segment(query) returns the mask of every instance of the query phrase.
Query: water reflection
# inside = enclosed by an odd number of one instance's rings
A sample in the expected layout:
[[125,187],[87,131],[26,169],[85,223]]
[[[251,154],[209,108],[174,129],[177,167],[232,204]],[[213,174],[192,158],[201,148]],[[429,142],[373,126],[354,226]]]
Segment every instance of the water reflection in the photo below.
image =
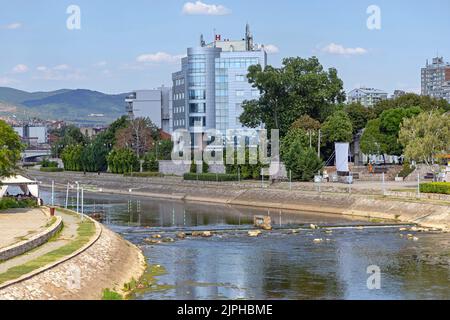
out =
[[[252,224],[254,214],[270,215],[274,224],[293,225],[306,223],[327,224],[358,224],[362,222],[345,217],[336,216],[262,210],[224,206],[202,205],[139,198],[101,195],[86,195],[87,211],[104,210],[107,217],[105,223],[131,241],[141,246],[150,264],[159,264],[165,267],[169,273],[159,278],[161,283],[175,286],[174,289],[160,292],[149,292],[139,295],[138,299],[443,299],[450,299],[450,282],[448,260],[450,249],[450,240],[447,234],[419,234],[419,241],[415,242],[401,237],[398,229],[335,230],[331,235],[319,230],[302,231],[297,234],[289,234],[279,231],[257,238],[249,238],[243,234],[223,233],[210,239],[199,239],[193,238],[154,246],[144,245],[143,240],[155,229],[167,232],[173,237],[178,228],[201,228],[209,230],[219,230]],[[367,268],[370,264],[381,267],[381,290],[369,290],[366,285],[368,277]],[[313,243],[316,238],[330,239],[321,243]],[[57,201],[64,203],[64,195],[57,195]],[[74,203],[72,195],[69,203]]]

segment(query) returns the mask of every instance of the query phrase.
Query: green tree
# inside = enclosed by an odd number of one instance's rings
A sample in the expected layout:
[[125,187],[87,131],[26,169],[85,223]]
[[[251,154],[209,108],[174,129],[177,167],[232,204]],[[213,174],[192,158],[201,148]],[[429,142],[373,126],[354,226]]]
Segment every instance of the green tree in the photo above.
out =
[[315,119],[312,118],[308,115],[304,115],[300,117],[300,118],[293,122],[290,129],[302,129],[306,131],[310,130],[313,131],[318,131],[321,127],[321,123]]
[[450,103],[443,99],[438,99],[427,96],[423,96],[411,93],[399,97],[395,99],[391,99],[385,100],[379,102],[375,105],[373,110],[376,117],[380,116],[383,112],[390,109],[403,108],[418,107],[425,111],[430,111],[434,110],[439,109],[443,111],[450,111]]
[[5,121],[0,120],[0,177],[8,177],[14,174],[17,169],[17,163],[21,158],[21,152],[24,147],[22,143],[20,138],[10,125],[9,126]]
[[138,170],[139,166],[139,161],[135,153],[130,149],[115,149],[111,151],[107,158],[107,161],[109,169],[112,173],[121,174],[133,172]]
[[349,117],[345,111],[339,110],[334,113],[330,116],[326,120],[322,127],[322,131],[324,135],[324,137],[328,143],[343,142],[351,142],[353,137],[353,128],[352,123]]
[[82,171],[83,169],[83,154],[84,148],[82,145],[78,144],[76,145],[70,145],[66,146],[62,152],[61,156],[62,162],[63,160],[65,170],[72,171]]
[[323,120],[334,108],[336,103],[342,103],[345,99],[345,94],[343,90],[343,82],[339,78],[335,69],[324,70],[316,57],[306,59],[298,58],[284,58],[282,68],[268,66],[263,70],[260,65],[250,66],[248,76],[249,82],[252,86],[260,91],[261,95],[258,100],[246,101],[243,105],[244,111],[239,119],[245,126],[255,128],[263,123],[268,130],[279,129],[281,138],[287,133],[293,122],[303,115],[308,115],[314,119]]
[[297,140],[291,145],[289,150],[285,156],[284,161],[286,168],[292,172],[292,178],[296,180],[307,181],[311,181],[317,173],[323,169],[324,164],[318,156],[316,152],[313,148],[306,148],[302,145],[301,141]]
[[371,155],[384,155],[387,151],[388,147],[386,144],[386,139],[384,134],[380,130],[381,125],[381,121],[378,117],[377,119],[370,120],[367,124],[363,134],[360,141],[360,146],[361,150],[364,154]]
[[351,121],[353,129],[353,134],[358,133],[362,129],[364,129],[368,121],[374,118],[374,113],[372,109],[365,107],[359,103],[352,103],[345,106],[344,110],[348,115],[348,116]]
[[71,145],[85,144],[88,139],[84,136],[79,128],[73,125],[69,125],[57,130],[52,132],[57,138],[55,143],[53,143],[52,148],[52,152],[53,156],[58,157],[60,156],[64,148]]
[[405,119],[401,127],[399,135],[399,141],[405,148],[405,156],[409,159],[424,163],[428,165],[434,165],[436,160],[436,156],[440,154],[448,154],[450,151],[450,117],[449,113],[444,113],[436,111],[432,111],[430,112],[424,112],[413,118]]
[[317,146],[318,142],[318,131],[313,131],[307,132],[306,129],[293,127],[288,132],[284,138],[282,138],[280,145],[280,154],[282,159],[285,159],[285,156],[290,152],[291,147],[294,143],[299,142],[304,149],[309,148],[311,142],[311,146]]

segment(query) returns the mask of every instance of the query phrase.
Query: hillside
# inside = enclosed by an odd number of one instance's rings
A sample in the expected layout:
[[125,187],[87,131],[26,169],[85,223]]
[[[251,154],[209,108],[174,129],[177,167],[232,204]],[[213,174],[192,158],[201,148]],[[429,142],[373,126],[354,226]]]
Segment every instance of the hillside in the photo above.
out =
[[[43,119],[48,119],[74,121],[79,121],[94,120],[97,122],[109,122],[124,114],[124,99],[128,94],[109,95],[100,92],[82,89],[73,90],[65,89],[49,92],[28,92],[6,87],[0,87],[0,103],[3,107],[3,113],[10,113],[12,116],[16,110],[20,110],[20,114],[28,113],[33,116],[38,116]],[[104,117],[94,119],[88,116],[92,114],[103,114]]]

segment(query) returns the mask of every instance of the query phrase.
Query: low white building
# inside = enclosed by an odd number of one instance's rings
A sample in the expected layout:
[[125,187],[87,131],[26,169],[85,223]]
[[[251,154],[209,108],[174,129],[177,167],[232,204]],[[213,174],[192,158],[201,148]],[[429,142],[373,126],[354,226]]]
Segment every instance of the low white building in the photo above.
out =
[[384,91],[378,89],[370,88],[366,88],[362,88],[354,89],[348,93],[348,103],[360,103],[366,107],[372,107],[379,102],[388,99],[388,93]]

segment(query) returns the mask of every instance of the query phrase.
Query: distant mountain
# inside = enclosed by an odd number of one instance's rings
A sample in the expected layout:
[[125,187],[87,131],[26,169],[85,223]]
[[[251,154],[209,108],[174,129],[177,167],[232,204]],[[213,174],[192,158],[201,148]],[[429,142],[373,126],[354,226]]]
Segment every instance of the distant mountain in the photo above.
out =
[[87,121],[92,120],[90,114],[102,114],[105,116],[94,120],[98,122],[109,122],[119,117],[125,113],[124,100],[128,93],[114,95],[110,95],[95,91],[80,89],[73,90],[65,89],[49,92],[34,92],[32,93],[11,88],[0,87],[0,104],[8,105],[13,114],[14,106],[22,113],[28,111],[33,116],[37,115],[43,119],[57,119],[69,121]]

